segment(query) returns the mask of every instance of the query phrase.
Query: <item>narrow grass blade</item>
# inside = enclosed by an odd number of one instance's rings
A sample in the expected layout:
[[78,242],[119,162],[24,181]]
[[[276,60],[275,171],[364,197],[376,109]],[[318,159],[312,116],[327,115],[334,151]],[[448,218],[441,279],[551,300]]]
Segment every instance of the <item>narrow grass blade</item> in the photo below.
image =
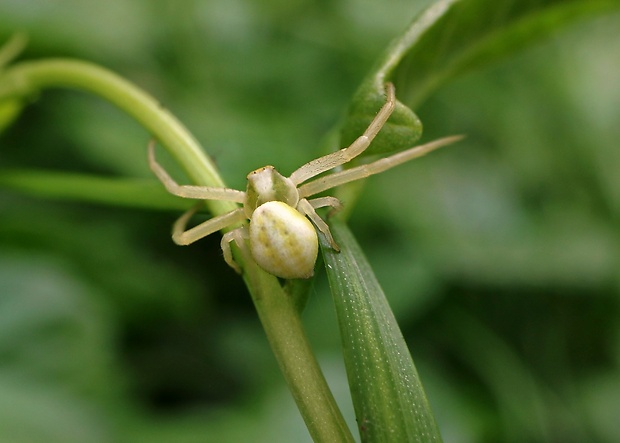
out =
[[334,219],[330,224],[330,229],[341,250],[339,254],[327,246],[321,245],[340,327],[345,364],[362,442],[442,442],[441,437],[425,393],[409,351],[384,294],[359,246],[344,223]]
[[162,185],[155,180],[111,178],[95,176],[84,174],[28,170],[13,170],[0,172],[0,187],[7,188],[23,193],[39,197],[70,201],[77,201],[100,204],[159,210],[184,210],[193,204],[194,200],[186,200],[175,197],[166,192]]

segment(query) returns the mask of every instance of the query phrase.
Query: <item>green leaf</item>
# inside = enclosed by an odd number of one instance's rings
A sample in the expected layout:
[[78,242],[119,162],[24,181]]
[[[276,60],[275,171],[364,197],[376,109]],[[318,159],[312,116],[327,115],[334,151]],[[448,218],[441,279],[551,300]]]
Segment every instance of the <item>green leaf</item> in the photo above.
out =
[[346,146],[362,133],[385,100],[384,93],[385,82],[395,82],[397,99],[401,102],[386,126],[378,135],[372,145],[364,154],[389,153],[411,147],[421,135],[422,125],[411,109],[417,109],[423,101],[448,81],[459,75],[495,62],[544,39],[577,20],[620,9],[620,2],[613,0],[541,0],[535,1],[439,0],[420,14],[399,37],[392,42],[356,92],[342,131],[342,144]]
[[457,2],[437,21],[436,25],[421,37],[402,60],[393,73],[398,92],[404,103],[415,108],[447,81],[457,76],[496,62],[547,38],[562,28],[578,20],[620,8],[620,3],[615,0],[569,0],[505,1],[497,2],[485,0],[462,0]]
[[[369,148],[360,155],[363,156],[382,153],[390,153],[401,150],[414,145],[415,141],[419,139],[422,133],[422,123],[415,113],[410,109],[397,101],[394,111]],[[386,101],[385,91],[382,84],[363,84],[356,94],[349,108],[346,122],[342,130],[342,145],[348,146],[365,131],[380,108]]]
[[342,252],[337,253],[326,244],[322,244],[322,249],[340,328],[345,364],[360,433],[363,442],[441,442],[441,437],[409,351],[384,294],[359,246],[344,223],[333,218],[329,227]]
[[[385,83],[390,81],[393,71],[421,37],[451,6],[457,0],[442,0],[433,5],[415,19],[402,35],[394,40],[388,47],[375,66],[356,92],[350,107],[341,133],[343,145],[349,145],[366,129],[385,100]],[[416,114],[408,107],[397,101],[395,110],[383,129],[377,136],[370,148],[365,151],[364,155],[394,152],[410,147],[419,139],[422,133],[422,124]],[[397,99],[399,92],[397,88]]]
[[163,186],[155,180],[110,178],[81,174],[28,170],[0,172],[0,186],[9,188],[38,197],[122,206],[137,208],[161,210],[183,210],[189,208],[194,201],[181,199],[166,192]]

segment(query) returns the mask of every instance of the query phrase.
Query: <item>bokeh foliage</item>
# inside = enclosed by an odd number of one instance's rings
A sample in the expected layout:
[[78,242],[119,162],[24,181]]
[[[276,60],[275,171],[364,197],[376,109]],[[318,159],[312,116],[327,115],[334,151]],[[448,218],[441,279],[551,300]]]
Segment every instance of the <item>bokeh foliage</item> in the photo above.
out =
[[[466,143],[372,179],[349,220],[393,307],[409,343],[446,442],[545,441],[618,441],[620,433],[616,416],[620,409],[618,277],[619,135],[620,84],[614,76],[620,68],[619,16],[615,14],[580,23],[527,51],[448,84],[416,110],[425,125],[425,140],[452,133],[468,134]],[[283,385],[244,288],[221,259],[216,235],[186,249],[174,246],[167,235],[175,213],[49,201],[0,190],[0,440],[60,442],[165,441],[303,441],[308,435]],[[4,40],[16,30],[25,30],[31,39],[24,57],[73,56],[103,64],[140,85],[164,102],[206,146],[231,186],[243,188],[246,171],[271,163],[286,174],[317,155],[321,137],[334,125],[379,53],[423,6],[425,2],[344,0],[331,2],[167,1],[56,2],[0,0],[0,34]],[[33,103],[0,138],[0,169],[36,168],[124,177],[150,178],[144,157],[148,134],[109,105],[82,94],[54,90]],[[305,315],[307,327],[343,408],[351,408],[338,349],[338,335],[324,279],[318,279]]]

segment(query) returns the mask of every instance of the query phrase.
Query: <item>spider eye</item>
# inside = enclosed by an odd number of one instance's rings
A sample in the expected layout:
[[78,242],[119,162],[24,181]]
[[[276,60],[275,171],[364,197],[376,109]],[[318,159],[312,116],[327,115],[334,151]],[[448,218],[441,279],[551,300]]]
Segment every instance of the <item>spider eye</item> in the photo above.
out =
[[253,213],[249,228],[250,238],[250,247],[253,258],[261,268],[278,277],[287,279],[312,277],[314,271],[314,267],[318,253],[318,238],[314,227],[310,221],[294,208],[280,201],[270,201],[259,206]]

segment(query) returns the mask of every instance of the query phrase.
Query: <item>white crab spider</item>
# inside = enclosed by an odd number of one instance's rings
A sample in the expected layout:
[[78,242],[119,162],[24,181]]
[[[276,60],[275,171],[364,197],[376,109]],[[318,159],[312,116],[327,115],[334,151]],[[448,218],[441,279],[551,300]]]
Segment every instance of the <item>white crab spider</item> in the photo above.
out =
[[169,192],[180,197],[205,200],[224,200],[243,204],[243,206],[228,213],[214,217],[188,230],[185,227],[197,208],[191,209],[181,216],[174,225],[172,235],[174,242],[180,245],[187,245],[213,233],[248,219],[249,227],[243,225],[224,234],[221,243],[225,262],[238,272],[242,272],[232,257],[230,244],[233,240],[242,250],[247,252],[246,239],[249,240],[249,252],[256,263],[267,272],[284,279],[307,278],[312,277],[318,252],[318,238],[315,228],[325,235],[334,250],[339,251],[328,226],[315,210],[322,207],[331,207],[337,210],[341,207],[340,201],[333,197],[308,198],[325,190],[378,173],[425,154],[433,150],[457,140],[459,136],[448,137],[409,149],[371,163],[326,175],[303,184],[308,180],[345,163],[360,155],[370,144],[392,113],[396,104],[394,87],[391,83],[386,86],[387,100],[363,134],[348,147],[308,162],[292,173],[288,178],[283,176],[272,166],[265,166],[249,173],[246,192],[227,188],[178,185],[156,161],[154,152],[155,140],[149,144],[149,166]]

